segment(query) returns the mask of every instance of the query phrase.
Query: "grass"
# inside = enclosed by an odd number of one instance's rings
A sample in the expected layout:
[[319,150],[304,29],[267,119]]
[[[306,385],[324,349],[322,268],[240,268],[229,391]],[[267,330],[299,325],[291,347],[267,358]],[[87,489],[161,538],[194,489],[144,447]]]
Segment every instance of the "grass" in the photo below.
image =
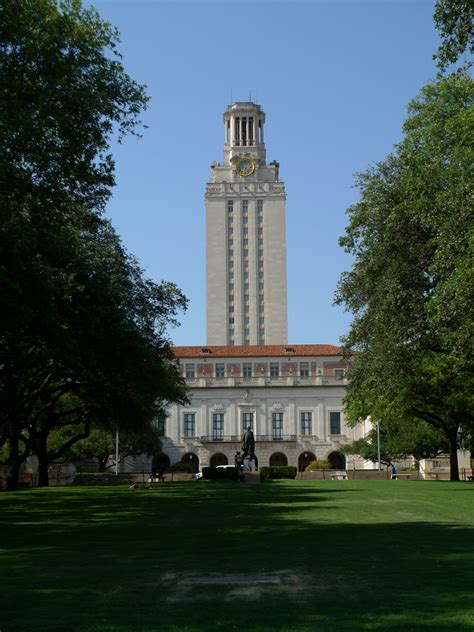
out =
[[[474,632],[474,485],[462,483],[399,481],[279,481],[254,486],[200,481],[195,483],[166,483],[151,490],[108,487],[42,489],[0,494],[0,632],[241,632],[427,631]],[[183,580],[193,576],[240,574],[273,574],[281,577],[281,586],[209,586],[184,584]]]

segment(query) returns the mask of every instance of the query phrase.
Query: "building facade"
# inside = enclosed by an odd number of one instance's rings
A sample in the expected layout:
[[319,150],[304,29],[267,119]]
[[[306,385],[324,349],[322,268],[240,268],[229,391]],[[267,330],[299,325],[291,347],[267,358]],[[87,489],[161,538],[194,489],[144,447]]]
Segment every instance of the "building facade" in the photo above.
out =
[[256,440],[256,452],[260,465],[293,465],[302,471],[308,463],[317,459],[328,459],[335,468],[345,468],[346,460],[340,449],[343,444],[353,440],[356,433],[346,425],[343,406],[347,365],[343,360],[340,348],[332,345],[288,345],[285,216],[286,189],[279,177],[279,164],[274,161],[267,165],[264,138],[265,114],[257,104],[239,101],[229,106],[224,114],[224,162],[211,164],[211,178],[206,187],[206,218],[207,346],[175,347],[174,352],[189,389],[190,402],[187,406],[171,405],[162,429],[163,453],[154,457],[153,466],[167,468],[182,460],[196,471],[205,466],[234,463],[234,455],[241,447],[244,430],[251,426]]
[[272,346],[239,346],[175,347],[174,351],[190,391],[190,405],[184,406],[172,405],[163,429],[163,453],[155,457],[154,466],[166,468],[179,461],[186,462],[197,471],[203,467],[224,464],[233,464],[236,451],[241,449],[243,432],[250,426],[255,434],[257,456],[261,465],[294,465],[302,472],[308,463],[317,459],[328,459],[335,468],[346,468],[346,459],[340,450],[341,446],[357,437],[358,431],[347,427],[345,419],[343,405],[348,364],[344,362],[339,348],[331,345],[276,345]]
[[211,164],[211,176],[206,188],[206,282],[207,344],[229,346],[286,344],[288,336],[287,309],[285,207],[286,194],[284,184],[279,178],[279,166],[276,160],[267,165],[264,138],[265,114],[258,105],[250,102],[240,102],[229,105],[224,115],[224,162]]

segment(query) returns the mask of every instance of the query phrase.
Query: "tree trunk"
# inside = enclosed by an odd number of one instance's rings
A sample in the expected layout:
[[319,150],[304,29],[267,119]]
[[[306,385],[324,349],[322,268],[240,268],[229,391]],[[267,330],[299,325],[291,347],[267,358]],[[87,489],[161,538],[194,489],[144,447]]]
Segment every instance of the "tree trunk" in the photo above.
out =
[[6,489],[11,491],[14,490],[18,490],[19,486],[20,470],[22,462],[20,460],[16,460],[15,462],[10,464],[6,479]]
[[107,464],[109,456],[108,454],[106,455],[100,455],[97,457],[98,461],[98,464],[99,472],[102,473],[107,471]]
[[19,488],[20,478],[20,472],[21,466],[24,460],[24,457],[20,456],[18,441],[17,437],[11,437],[9,441],[8,470],[6,480],[6,490],[16,490]]
[[48,487],[49,483],[49,471],[48,473],[49,464],[46,459],[45,455],[38,455],[38,487]]
[[450,481],[459,481],[459,474],[458,459],[457,450],[458,446],[457,437],[457,431],[454,433],[450,433],[449,437],[450,455]]

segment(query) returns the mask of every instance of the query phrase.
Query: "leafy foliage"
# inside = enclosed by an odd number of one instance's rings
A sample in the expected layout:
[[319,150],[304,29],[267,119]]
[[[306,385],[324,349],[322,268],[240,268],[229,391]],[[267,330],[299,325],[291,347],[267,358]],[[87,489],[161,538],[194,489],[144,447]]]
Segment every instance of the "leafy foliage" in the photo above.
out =
[[457,432],[460,424],[471,428],[474,422],[474,357],[472,343],[474,336],[474,269],[472,265],[474,246],[474,226],[472,205],[474,108],[474,83],[467,74],[461,72],[427,85],[409,107],[409,115],[404,126],[405,137],[388,158],[357,177],[362,199],[348,210],[349,224],[340,244],[355,257],[352,271],[342,274],[335,299],[353,313],[354,319],[344,343],[349,350],[355,351],[346,398],[348,418],[354,423],[370,415],[375,420],[413,418],[428,422],[443,432],[450,445],[452,477],[457,478]]
[[310,462],[306,467],[304,471],[309,472],[322,469],[330,469],[331,465],[329,461],[325,459],[321,460],[317,460]]
[[295,466],[266,466],[261,468],[260,469],[260,476],[261,480],[291,479],[293,479],[296,477],[297,469]]
[[438,60],[438,67],[442,73],[449,65],[457,62],[463,53],[474,54],[474,5],[472,0],[437,0],[435,7],[434,19],[436,27],[440,34],[442,41],[437,53],[433,58]]
[[[88,436],[92,425],[145,428],[161,408],[159,400],[185,401],[185,388],[170,352],[166,328],[186,306],[186,299],[172,283],[157,284],[145,278],[136,260],[126,252],[112,227],[101,216],[114,182],[114,163],[109,151],[111,136],[138,132],[140,113],[147,105],[146,91],[126,74],[117,51],[118,34],[91,9],[83,9],[79,0],[6,0],[0,4],[0,73],[2,77],[0,120],[0,285],[5,306],[0,313],[0,445],[8,444],[11,486],[17,486],[19,467],[33,449],[40,459],[40,480],[47,482],[47,462],[64,454],[76,442]],[[68,428],[64,445],[47,446],[52,428]]]

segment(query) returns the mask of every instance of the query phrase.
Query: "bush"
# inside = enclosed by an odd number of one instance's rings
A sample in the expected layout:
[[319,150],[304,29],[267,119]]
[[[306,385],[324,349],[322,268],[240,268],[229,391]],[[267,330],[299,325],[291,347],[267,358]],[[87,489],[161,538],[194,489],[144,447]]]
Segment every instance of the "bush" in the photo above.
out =
[[306,472],[310,472],[315,470],[326,469],[330,469],[331,465],[329,461],[327,460],[316,460],[311,462],[306,466],[305,470]]
[[187,463],[184,463],[180,461],[171,466],[170,471],[173,472],[190,473],[194,473],[194,467]]
[[260,476],[261,480],[289,479],[293,479],[296,477],[297,469],[295,466],[271,466],[260,468]]
[[208,467],[204,467],[202,471],[203,479],[210,480],[238,480],[238,470],[234,467],[224,468]]

